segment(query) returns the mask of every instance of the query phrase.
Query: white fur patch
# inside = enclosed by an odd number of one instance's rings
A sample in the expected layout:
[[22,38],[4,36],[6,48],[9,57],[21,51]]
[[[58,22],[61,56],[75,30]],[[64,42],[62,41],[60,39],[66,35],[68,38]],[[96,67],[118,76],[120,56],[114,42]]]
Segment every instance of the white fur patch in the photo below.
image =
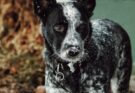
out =
[[82,56],[83,53],[79,53],[81,54],[77,57],[72,59],[73,58],[68,59],[67,56],[68,50],[62,50],[64,49],[64,45],[66,44],[76,46],[81,46],[82,49],[83,47],[83,43],[79,34],[79,33],[76,32],[76,28],[81,22],[81,15],[79,11],[75,8],[73,2],[72,4],[71,1],[73,1],[74,0],[67,0],[62,2],[70,1],[70,2],[71,3],[62,3],[58,0],[56,1],[59,2],[61,5],[63,9],[64,16],[65,16],[68,22],[68,26],[67,33],[64,40],[63,39],[62,46],[60,51],[60,55],[59,56],[63,59],[67,61],[71,61],[74,62],[79,61]]
[[68,64],[69,67],[71,72],[73,73],[75,70],[74,65],[73,67],[74,64],[72,62]]
[[65,16],[69,22],[70,26],[75,27],[77,27],[74,25],[78,25],[76,24],[80,23],[80,18],[81,16],[79,11],[74,7],[73,3],[70,3],[66,4],[68,3],[64,3],[62,4],[61,4],[63,8],[63,11]]
[[72,92],[68,92],[61,88],[48,87],[44,88],[46,89],[46,93],[70,93]]
[[117,82],[117,78],[113,78],[112,80],[111,78],[111,85],[112,91],[113,93],[117,93],[117,89],[118,87]]
[[75,0],[56,0],[57,3],[62,3],[71,2],[75,2]]

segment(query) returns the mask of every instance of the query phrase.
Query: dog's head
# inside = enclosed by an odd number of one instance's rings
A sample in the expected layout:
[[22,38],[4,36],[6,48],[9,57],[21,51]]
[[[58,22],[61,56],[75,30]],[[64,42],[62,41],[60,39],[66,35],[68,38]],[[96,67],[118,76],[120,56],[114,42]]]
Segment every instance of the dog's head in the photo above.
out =
[[80,60],[84,55],[84,46],[85,40],[87,37],[90,32],[91,34],[90,28],[89,19],[93,13],[93,10],[95,6],[95,0],[34,0],[34,5],[35,13],[38,15],[42,22],[43,23],[42,28],[43,34],[46,40],[46,42],[52,49],[54,53],[62,59],[69,62],[76,62]]

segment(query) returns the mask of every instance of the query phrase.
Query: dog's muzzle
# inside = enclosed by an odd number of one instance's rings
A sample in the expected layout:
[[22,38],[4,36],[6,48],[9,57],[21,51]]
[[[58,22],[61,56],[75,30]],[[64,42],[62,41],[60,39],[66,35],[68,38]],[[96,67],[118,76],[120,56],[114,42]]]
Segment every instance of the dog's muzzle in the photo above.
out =
[[81,46],[77,45],[73,45],[71,46],[67,48],[67,47],[63,50],[61,51],[59,56],[61,56],[59,57],[66,61],[71,62],[76,62],[80,60],[83,56],[83,48]]
[[80,51],[80,48],[77,46],[72,46],[71,48],[70,46],[68,53],[67,54],[70,59],[70,57],[73,58],[79,55]]

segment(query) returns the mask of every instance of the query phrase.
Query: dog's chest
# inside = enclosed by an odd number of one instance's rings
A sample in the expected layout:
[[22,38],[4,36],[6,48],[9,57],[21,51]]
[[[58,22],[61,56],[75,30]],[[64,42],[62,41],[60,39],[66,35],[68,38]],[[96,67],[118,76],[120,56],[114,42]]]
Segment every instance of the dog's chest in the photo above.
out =
[[[81,75],[81,71],[80,66],[76,65],[74,66],[75,70],[74,72],[70,71],[70,69],[67,64],[63,66],[61,66],[63,67],[59,69],[59,72],[57,72],[57,64],[54,66],[52,66],[56,69],[46,68],[47,75],[46,73],[46,75],[50,77],[46,80],[48,81],[49,79],[49,87],[52,83],[53,86],[59,88],[63,88],[67,90],[69,89],[75,92],[79,91],[80,83]],[[62,76],[58,76],[57,78],[57,73],[61,73],[64,75]],[[63,77],[63,79],[60,78]],[[63,65],[62,63],[61,65]]]
[[[66,91],[73,91],[70,93],[81,93],[88,90],[86,89],[90,87],[92,88],[93,87],[97,87],[97,91],[98,90],[98,86],[101,84],[100,80],[101,82],[101,77],[102,77],[106,78],[103,72],[103,70],[99,69],[96,68],[98,67],[92,66],[93,65],[87,63],[87,65],[85,62],[82,66],[76,65],[75,64],[75,69],[76,69],[74,73],[72,73],[69,69],[69,68],[64,69],[59,72],[62,72],[64,75],[64,79],[60,81],[59,82],[56,78],[56,74],[54,74],[56,70],[55,69],[52,73],[52,69],[46,69],[46,71],[50,74],[46,74],[49,75],[49,79],[47,79],[46,83],[48,82],[50,87],[54,86],[52,87],[56,88],[55,87],[58,89],[64,89]],[[48,86],[47,84],[46,86]]]

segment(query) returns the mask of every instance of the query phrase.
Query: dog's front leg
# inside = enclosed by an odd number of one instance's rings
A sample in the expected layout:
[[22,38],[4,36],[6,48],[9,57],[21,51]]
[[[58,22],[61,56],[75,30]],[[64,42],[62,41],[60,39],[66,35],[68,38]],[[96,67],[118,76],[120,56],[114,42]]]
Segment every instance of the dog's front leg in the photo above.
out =
[[45,87],[46,91],[46,93],[71,93],[69,92],[68,92],[61,88],[48,87]]
[[48,71],[46,71],[45,82],[45,87],[46,93],[71,93],[69,92],[68,91],[63,89],[64,88],[58,87],[58,85],[54,85],[56,84],[52,83],[52,79],[54,82],[55,80],[50,77],[49,76]]
[[110,93],[112,92],[108,90],[107,92],[106,89],[104,86],[105,85],[99,85],[101,86],[98,86],[94,87],[96,86],[91,86],[88,88],[86,88],[84,92],[81,93]]
[[99,75],[90,75],[92,76],[86,79],[84,80],[86,81],[82,82],[82,92],[80,93],[111,93],[110,84],[109,79],[107,79],[107,76]]

